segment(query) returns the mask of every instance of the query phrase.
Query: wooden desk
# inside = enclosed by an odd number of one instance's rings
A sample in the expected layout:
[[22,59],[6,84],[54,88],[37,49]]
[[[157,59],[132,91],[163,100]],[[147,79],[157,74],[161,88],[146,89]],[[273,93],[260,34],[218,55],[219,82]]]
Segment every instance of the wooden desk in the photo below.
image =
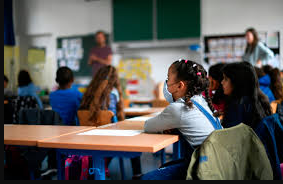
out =
[[37,141],[51,138],[69,134],[74,132],[78,132],[95,128],[96,127],[80,126],[66,126],[44,125],[13,125],[15,124],[7,125],[8,124],[4,125],[4,144],[10,145],[31,146],[37,146]]
[[162,112],[165,108],[125,108],[124,110],[125,116],[140,116],[147,115],[158,112]]
[[[93,165],[95,172],[95,178],[101,180],[105,180],[104,163],[104,157],[126,157],[131,158],[135,157],[140,156],[142,152],[149,152],[154,153],[174,143],[178,142],[180,136],[176,135],[150,134],[142,133],[138,135],[132,136],[116,136],[84,135],[78,135],[78,132],[69,134],[49,139],[38,141],[38,147],[49,148],[56,148],[57,153],[58,169],[58,179],[60,180],[64,178],[61,166],[61,154],[91,155],[93,160]],[[119,122],[110,126],[105,126],[99,127],[96,129],[135,130],[139,130],[143,129],[143,122],[136,123],[123,121],[124,122]]]

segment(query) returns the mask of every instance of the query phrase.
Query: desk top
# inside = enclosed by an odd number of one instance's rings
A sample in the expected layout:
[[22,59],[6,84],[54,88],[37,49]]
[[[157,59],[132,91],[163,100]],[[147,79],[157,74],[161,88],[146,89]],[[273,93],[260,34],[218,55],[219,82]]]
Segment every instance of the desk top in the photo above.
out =
[[[178,135],[155,134],[151,134],[143,133],[133,136],[126,136],[94,135],[76,135],[79,133],[74,133],[66,135],[37,142],[39,147],[52,148],[73,149],[96,150],[120,151],[141,152],[150,152],[154,153],[178,141],[179,139]],[[125,130],[143,130],[144,122],[121,121],[107,126],[98,127],[97,129]]]
[[16,125],[12,124],[10,125],[6,124],[5,126],[4,124],[4,144],[14,145],[29,146],[36,146],[38,141],[60,136],[69,134],[75,132],[79,132],[85,130],[93,129],[96,127],[82,126],[67,126],[45,125]]
[[125,115],[128,116],[140,116],[147,115],[159,112],[161,112],[166,108],[125,108],[124,111]]

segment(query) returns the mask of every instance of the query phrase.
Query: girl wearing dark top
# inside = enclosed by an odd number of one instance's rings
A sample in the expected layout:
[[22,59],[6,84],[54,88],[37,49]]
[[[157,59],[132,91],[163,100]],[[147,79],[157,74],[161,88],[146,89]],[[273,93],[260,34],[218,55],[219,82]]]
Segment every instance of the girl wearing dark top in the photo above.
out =
[[222,126],[226,128],[234,126],[239,124],[244,123],[254,128],[264,117],[271,115],[271,108],[267,96],[263,94],[259,87],[259,84],[257,76],[253,66],[247,62],[238,62],[236,63],[227,64],[222,70],[223,74],[223,79],[222,83],[224,92],[224,94],[228,96],[225,107],[224,116]]

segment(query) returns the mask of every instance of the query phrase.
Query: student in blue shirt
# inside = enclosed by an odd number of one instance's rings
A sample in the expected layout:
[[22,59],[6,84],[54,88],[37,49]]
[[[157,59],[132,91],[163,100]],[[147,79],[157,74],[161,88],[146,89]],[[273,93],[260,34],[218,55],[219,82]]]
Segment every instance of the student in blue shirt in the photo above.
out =
[[274,94],[273,93],[271,89],[270,90],[271,83],[271,79],[269,75],[264,72],[261,68],[255,67],[255,70],[257,74],[260,87],[260,88],[265,95],[269,98],[269,101],[270,103],[275,100]]
[[37,93],[40,89],[40,88],[34,85],[31,79],[29,72],[25,70],[21,70],[19,73],[18,78],[18,96],[30,96],[35,97],[36,100],[38,104],[39,108],[43,109],[43,105],[41,100],[37,94]]
[[82,93],[75,89],[71,88],[71,86],[74,80],[73,74],[71,70],[67,67],[61,67],[57,70],[56,77],[56,81],[59,85],[59,89],[55,91],[50,94],[50,104],[52,108],[52,110],[56,111],[58,113],[62,119],[65,125],[76,125],[78,124],[77,111],[80,105],[81,100],[83,95]]

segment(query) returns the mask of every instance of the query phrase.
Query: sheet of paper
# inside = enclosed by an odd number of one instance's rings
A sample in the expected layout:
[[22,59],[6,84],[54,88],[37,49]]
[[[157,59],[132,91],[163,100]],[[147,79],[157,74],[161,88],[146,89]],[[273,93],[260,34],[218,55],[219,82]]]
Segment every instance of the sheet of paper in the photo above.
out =
[[153,117],[136,117],[134,118],[126,119],[126,121],[145,121]]
[[91,135],[108,136],[133,136],[138,135],[144,131],[142,130],[117,130],[101,129],[95,129],[93,130],[92,130],[84,132],[77,134],[78,135]]
[[116,124],[114,123],[110,123],[105,125],[99,126],[96,128],[103,128],[113,126]]
[[151,108],[126,108],[125,107],[124,112],[141,112],[149,110]]

